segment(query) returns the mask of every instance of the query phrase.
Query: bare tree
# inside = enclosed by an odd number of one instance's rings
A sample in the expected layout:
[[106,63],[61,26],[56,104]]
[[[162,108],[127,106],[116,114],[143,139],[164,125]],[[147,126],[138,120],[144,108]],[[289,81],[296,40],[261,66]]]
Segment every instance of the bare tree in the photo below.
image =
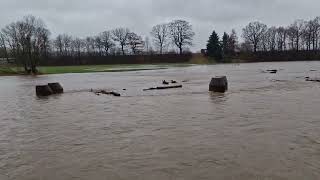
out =
[[6,45],[5,37],[1,31],[0,34],[0,48],[1,46],[4,52],[4,55],[7,60],[8,63],[10,63],[9,60],[9,58]]
[[128,28],[117,28],[112,31],[113,35],[113,40],[119,43],[121,47],[122,55],[125,55],[124,47],[128,44],[128,40],[129,34],[130,32]]
[[304,45],[305,43],[306,49],[307,51],[311,50],[312,41],[313,37],[313,32],[315,27],[313,23],[313,21],[307,21],[309,22],[305,22],[305,26],[302,31],[303,31],[302,34],[302,41]]
[[168,42],[169,32],[169,24],[161,24],[154,26],[152,29],[151,34],[153,38],[153,40],[155,44],[158,48],[159,49],[159,53],[162,54],[164,46],[166,46]]
[[86,37],[85,41],[84,42],[88,57],[89,56],[93,56],[95,53],[95,39],[92,37]]
[[268,29],[265,34],[266,39],[264,40],[266,40],[267,48],[270,51],[275,51],[276,49],[276,42],[277,32],[277,28],[275,27],[272,27],[268,28]]
[[84,44],[83,40],[79,38],[76,38],[72,40],[72,46],[74,47],[75,51],[75,56],[76,56],[78,60],[78,64],[81,64],[81,53],[84,46]]
[[70,35],[64,34],[62,36],[62,41],[64,49],[64,56],[68,56],[70,55],[71,47],[72,37]]
[[15,60],[17,64],[18,62],[18,56],[20,56],[20,52],[21,48],[19,43],[18,34],[18,30],[15,22],[8,25],[4,28],[2,30],[2,34],[4,38],[10,49],[11,55],[11,56],[16,58]]
[[320,17],[316,17],[315,19],[310,22],[311,30],[312,31],[311,34],[312,48],[314,51],[318,49],[318,45],[320,34]]
[[299,51],[299,49],[301,37],[303,34],[303,30],[305,26],[305,22],[302,20],[296,20],[294,23],[289,26],[290,32],[291,32],[291,36],[294,36],[292,37],[295,41],[295,46],[296,51]]
[[278,51],[282,51],[286,50],[286,43],[287,35],[287,31],[284,27],[281,27],[277,28],[277,34],[276,38],[277,46]]
[[53,43],[56,48],[56,49],[59,53],[59,56],[62,56],[63,54],[63,47],[64,49],[63,40],[63,36],[62,35],[58,35],[54,41]]
[[251,43],[253,47],[253,51],[256,52],[258,52],[257,51],[259,44],[262,40],[263,36],[267,29],[267,25],[263,24],[259,22],[252,22],[243,29],[243,33],[242,35],[246,42],[247,42]]
[[195,34],[192,29],[192,25],[188,22],[183,20],[175,20],[169,24],[170,35],[173,43],[179,50],[180,54],[184,53],[183,52],[183,48],[186,46],[190,46],[192,45],[192,41]]
[[100,33],[99,37],[100,35],[102,45],[105,51],[105,54],[108,55],[109,55],[109,51],[112,47],[116,46],[115,45],[112,39],[112,33],[109,31],[105,31],[101,33]]
[[94,39],[95,43],[94,41],[95,45],[95,46],[98,50],[99,57],[100,56],[102,56],[102,52],[103,46],[102,40],[100,36],[96,36]]
[[139,36],[135,33],[131,32],[130,34],[129,32],[128,39],[128,44],[131,48],[133,54],[137,54],[141,52],[143,50],[144,46],[144,41],[143,41],[141,36]]
[[2,31],[4,36],[6,36],[7,41],[10,46],[14,56],[17,59],[22,63],[26,72],[37,73],[37,69],[36,67],[40,60],[46,53],[49,42],[49,38],[50,32],[45,26],[42,20],[30,15],[29,16],[25,16],[22,20],[12,23],[6,26]]

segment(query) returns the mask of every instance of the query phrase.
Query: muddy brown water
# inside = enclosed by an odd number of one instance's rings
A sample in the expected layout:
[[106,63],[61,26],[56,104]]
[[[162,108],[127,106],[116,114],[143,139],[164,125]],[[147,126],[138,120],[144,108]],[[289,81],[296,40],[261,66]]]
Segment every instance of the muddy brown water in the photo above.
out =
[[[292,62],[288,63],[267,63],[196,66],[146,71],[81,74],[67,74],[32,77],[0,77],[0,180],[7,180],[108,180],[191,180],[198,179],[209,180],[216,179],[255,180],[302,180],[320,180],[320,83],[304,81],[305,76],[320,77],[320,62]],[[66,93],[46,98],[36,98],[34,85],[57,81],[64,85]],[[208,86],[211,77],[216,75],[227,75],[229,80],[229,91],[225,94],[208,93]],[[174,89],[155,91],[142,91],[142,89],[160,85],[163,79],[170,80],[185,81],[182,89]],[[123,97],[98,96],[87,91],[91,88],[114,90],[121,93]],[[277,74],[261,73],[267,69],[281,69]]]

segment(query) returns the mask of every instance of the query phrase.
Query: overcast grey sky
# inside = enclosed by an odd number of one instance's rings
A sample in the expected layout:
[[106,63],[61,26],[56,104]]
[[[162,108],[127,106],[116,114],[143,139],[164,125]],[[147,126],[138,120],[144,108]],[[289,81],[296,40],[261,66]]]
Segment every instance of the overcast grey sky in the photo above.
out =
[[243,27],[251,21],[261,21],[269,25],[287,25],[296,19],[310,19],[320,15],[320,0],[0,0],[0,28],[11,22],[19,19],[25,15],[31,14],[42,18],[54,36],[60,33],[66,33],[77,36],[84,37],[88,35],[94,35],[102,31],[118,27],[127,27],[143,36],[148,35],[153,25],[164,22],[168,22],[174,19],[183,19],[192,23],[196,35],[194,39],[194,45],[192,49],[195,51],[204,47],[209,36],[214,28],[220,35],[225,31],[229,32],[234,27],[237,31],[239,36]]

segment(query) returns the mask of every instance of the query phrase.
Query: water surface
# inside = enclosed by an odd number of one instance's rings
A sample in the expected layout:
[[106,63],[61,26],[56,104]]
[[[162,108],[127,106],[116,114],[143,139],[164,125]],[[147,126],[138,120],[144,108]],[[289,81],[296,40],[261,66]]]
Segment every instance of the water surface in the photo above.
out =
[[[148,71],[53,75],[33,77],[20,76],[16,77],[0,77],[0,180],[72,180],[103,179],[126,180],[136,179],[143,180],[191,180],[198,179],[209,180],[213,179],[258,180],[299,180],[303,179],[316,180],[320,179],[320,83],[308,82],[304,81],[305,76],[320,77],[320,62],[292,62],[288,63],[266,63],[179,67]],[[63,85],[67,93],[47,98],[36,98],[34,85],[57,81]],[[227,75],[230,85],[229,90],[226,94],[208,93],[208,85],[211,77],[216,75]],[[176,89],[144,92],[142,89],[160,85],[163,79],[169,80],[173,79],[182,82],[183,89]],[[115,90],[121,93],[123,97],[98,96],[87,91],[92,88]],[[271,69],[280,69],[279,73],[275,74],[262,73],[261,70]]]

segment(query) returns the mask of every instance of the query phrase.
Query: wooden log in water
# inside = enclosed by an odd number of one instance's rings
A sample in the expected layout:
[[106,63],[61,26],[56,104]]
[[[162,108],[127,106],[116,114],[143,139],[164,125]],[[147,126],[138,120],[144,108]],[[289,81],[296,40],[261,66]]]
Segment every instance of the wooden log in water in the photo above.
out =
[[227,91],[228,89],[228,84],[227,77],[225,76],[219,76],[221,77],[216,77],[212,78],[212,79],[209,86],[209,91],[215,92],[219,92],[223,93]]
[[175,85],[177,86],[166,86],[154,87],[146,89],[143,89],[143,91],[156,90],[172,89],[178,88],[182,88],[184,86],[180,85]]
[[121,96],[121,94],[116,92],[110,92],[111,95],[119,97]]
[[265,70],[268,72],[272,74],[275,74],[279,71],[275,69],[271,69],[269,70]]
[[39,96],[49,96],[53,94],[54,94],[51,88],[47,85],[39,85],[37,86],[36,87],[36,95]]
[[314,78],[306,77],[306,79],[305,77],[306,81],[316,82],[320,82],[320,78]]
[[95,91],[93,92],[97,95],[103,94],[107,95],[111,95],[119,97],[121,96],[121,94],[113,91],[109,92],[104,90],[99,90],[101,91]]
[[48,85],[52,90],[54,94],[60,94],[64,92],[64,90],[62,86],[61,87],[60,83],[56,83],[58,82],[54,83],[48,83]]

